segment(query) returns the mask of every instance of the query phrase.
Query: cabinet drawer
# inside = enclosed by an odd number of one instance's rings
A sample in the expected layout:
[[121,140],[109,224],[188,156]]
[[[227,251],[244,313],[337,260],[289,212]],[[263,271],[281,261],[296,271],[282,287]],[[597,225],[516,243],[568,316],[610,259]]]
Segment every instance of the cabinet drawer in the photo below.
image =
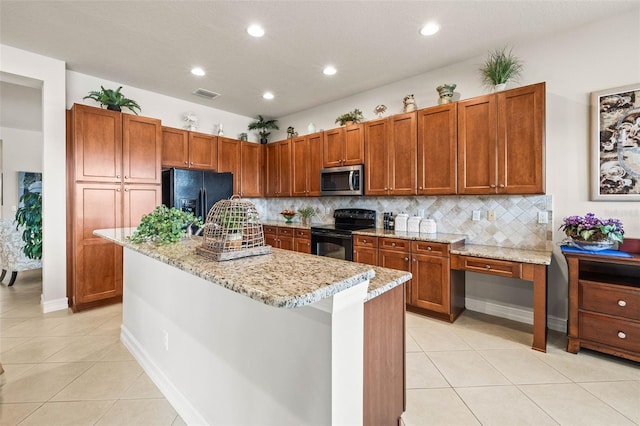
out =
[[582,312],[579,315],[579,320],[580,338],[634,352],[640,352],[640,322],[614,318],[605,315]]
[[275,226],[263,226],[263,232],[266,234],[277,234],[277,229],[279,229]]
[[306,229],[295,229],[294,232],[295,238],[298,239],[309,239],[310,241],[311,235],[310,230]]
[[293,236],[294,234],[294,229],[290,228],[280,227],[278,230],[279,235],[282,236]]
[[615,285],[605,284],[583,280],[579,280],[579,303],[580,309],[604,313],[640,321],[640,289],[636,288],[628,288]]
[[430,242],[422,241],[412,241],[411,247],[412,253],[417,254],[422,254],[440,256],[449,256],[449,245],[447,244]]
[[367,247],[376,248],[378,247],[378,238],[376,237],[367,236],[359,235],[354,235],[353,237],[353,241],[355,246]]
[[462,256],[457,256],[454,260],[456,270],[457,269],[463,269],[472,272],[483,273],[512,278],[522,278],[522,267],[521,263],[506,261],[474,257]]
[[390,238],[379,238],[379,248],[382,249],[402,251],[410,251],[410,245],[411,241],[402,239]]

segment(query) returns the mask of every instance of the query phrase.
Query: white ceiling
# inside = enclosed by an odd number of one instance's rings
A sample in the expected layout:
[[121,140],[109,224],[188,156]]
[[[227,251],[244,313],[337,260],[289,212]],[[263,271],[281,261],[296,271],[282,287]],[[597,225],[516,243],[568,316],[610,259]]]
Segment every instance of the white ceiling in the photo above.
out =
[[[639,1],[491,1],[487,0],[407,1],[109,1],[84,0],[68,1],[0,1],[0,43],[66,61],[68,69],[247,116],[280,117],[457,62],[482,55],[487,51],[509,43],[517,54],[518,45],[541,36],[559,32],[638,7]],[[419,28],[432,19],[441,25],[440,33],[428,38],[418,35]],[[261,39],[250,38],[244,29],[253,22],[263,24],[267,34]],[[223,94],[213,101],[190,94],[197,87]],[[338,74],[327,78],[321,72],[326,63],[338,67]],[[188,70],[197,64],[209,73],[204,77],[193,77]],[[277,98],[268,102],[260,97],[265,90],[272,91]]]

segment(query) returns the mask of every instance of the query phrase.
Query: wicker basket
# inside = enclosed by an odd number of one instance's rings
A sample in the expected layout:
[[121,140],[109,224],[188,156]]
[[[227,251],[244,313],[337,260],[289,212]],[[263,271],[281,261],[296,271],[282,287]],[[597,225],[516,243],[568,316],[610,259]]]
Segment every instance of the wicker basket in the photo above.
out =
[[257,255],[267,254],[271,252],[271,247],[265,245],[263,230],[257,210],[253,203],[245,201],[234,195],[230,199],[218,201],[209,211],[204,225],[202,245],[196,248],[197,253],[204,256],[217,261],[222,261]]

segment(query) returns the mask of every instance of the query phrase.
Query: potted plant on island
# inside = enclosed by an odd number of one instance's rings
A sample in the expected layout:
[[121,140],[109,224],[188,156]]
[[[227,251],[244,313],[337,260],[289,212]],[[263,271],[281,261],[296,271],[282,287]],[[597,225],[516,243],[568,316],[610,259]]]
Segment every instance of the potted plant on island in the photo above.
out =
[[108,110],[121,111],[121,107],[127,108],[137,115],[139,114],[135,110],[141,111],[140,106],[134,101],[125,97],[121,92],[122,86],[118,87],[116,90],[110,89],[106,89],[101,85],[101,91],[92,91],[82,99],[92,99],[98,102],[103,106],[106,106]]
[[268,141],[268,137],[270,134],[269,129],[279,130],[276,119],[269,120],[265,120],[262,115],[258,115],[258,119],[248,125],[248,130],[259,130],[260,140],[260,144],[266,144]]
[[336,118],[335,123],[339,123],[342,126],[360,122],[364,119],[362,111],[356,108],[352,111],[343,114]]
[[523,67],[521,60],[512,54],[512,50],[505,46],[503,48],[494,50],[489,52],[480,70],[483,82],[485,86],[496,91],[504,90],[508,81],[513,79],[517,79],[522,71]]
[[203,225],[202,221],[191,213],[173,207],[169,208],[164,205],[159,205],[153,211],[142,217],[140,224],[128,240],[137,244],[147,242],[153,242],[159,245],[180,241],[182,237],[187,235],[188,228],[194,225],[199,227]]

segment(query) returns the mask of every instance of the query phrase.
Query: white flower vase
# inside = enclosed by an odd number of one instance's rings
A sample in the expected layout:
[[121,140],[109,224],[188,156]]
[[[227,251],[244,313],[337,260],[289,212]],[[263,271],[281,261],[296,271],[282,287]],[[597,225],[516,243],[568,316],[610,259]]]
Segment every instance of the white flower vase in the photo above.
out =
[[494,92],[504,91],[506,88],[507,84],[506,83],[502,83],[500,84],[496,84],[494,87]]

